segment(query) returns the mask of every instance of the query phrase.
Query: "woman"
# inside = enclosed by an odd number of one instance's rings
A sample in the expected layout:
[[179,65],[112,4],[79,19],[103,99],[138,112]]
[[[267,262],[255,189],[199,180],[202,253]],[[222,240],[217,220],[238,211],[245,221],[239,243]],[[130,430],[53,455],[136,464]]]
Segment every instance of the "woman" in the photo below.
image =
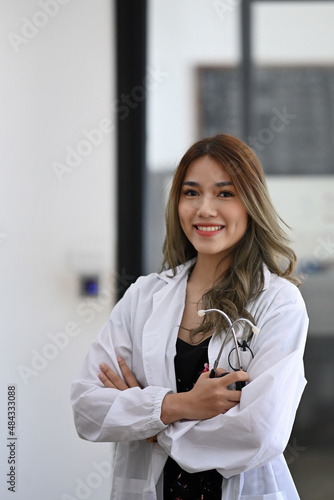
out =
[[[299,498],[282,454],[288,442],[299,401],[305,385],[302,359],[308,323],[305,306],[297,287],[299,281],[294,272],[296,257],[291,249],[269,198],[261,165],[251,149],[240,140],[226,134],[196,142],[185,154],[176,170],[166,212],[166,236],[164,244],[164,267],[167,271],[139,278],[128,290],[112,312],[108,323],[101,331],[73,385],[72,394],[75,422],[79,436],[88,440],[117,442],[111,498],[128,500],[145,499],[235,499],[294,500]],[[237,334],[240,339],[243,370],[238,370],[235,345],[228,331],[229,323],[222,314],[209,312],[201,319],[196,312],[212,308],[222,310],[233,321],[241,317],[251,320],[261,331],[252,336],[247,323],[239,323]],[[223,341],[224,345],[215,378],[210,378],[210,371]],[[247,382],[242,391],[236,389],[235,382]]]

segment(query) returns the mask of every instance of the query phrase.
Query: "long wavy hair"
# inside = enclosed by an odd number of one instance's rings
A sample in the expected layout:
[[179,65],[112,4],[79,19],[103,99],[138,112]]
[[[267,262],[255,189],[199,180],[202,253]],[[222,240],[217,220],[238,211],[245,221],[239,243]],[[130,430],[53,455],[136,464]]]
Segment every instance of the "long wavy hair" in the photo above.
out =
[[[245,233],[234,249],[230,268],[214,286],[203,295],[201,308],[205,309],[216,308],[223,310],[233,320],[241,316],[253,319],[245,308],[249,302],[257,297],[264,286],[263,263],[267,266],[271,272],[283,277],[298,286],[301,280],[294,272],[297,260],[294,251],[289,247],[290,242],[282,226],[288,227],[276,212],[268,193],[264,172],[256,155],[242,140],[229,135],[222,134],[200,140],[190,147],[181,160],[175,172],[166,209],[166,235],[163,247],[163,269],[171,269],[175,276],[177,267],[196,257],[197,252],[185,235],[181,227],[178,212],[178,207],[183,181],[188,167],[195,160],[206,155],[216,160],[229,175],[237,192],[248,213],[248,225]],[[204,335],[215,327],[221,332],[228,326],[224,317],[218,314],[204,316],[202,324],[191,331],[192,337],[200,333]]]

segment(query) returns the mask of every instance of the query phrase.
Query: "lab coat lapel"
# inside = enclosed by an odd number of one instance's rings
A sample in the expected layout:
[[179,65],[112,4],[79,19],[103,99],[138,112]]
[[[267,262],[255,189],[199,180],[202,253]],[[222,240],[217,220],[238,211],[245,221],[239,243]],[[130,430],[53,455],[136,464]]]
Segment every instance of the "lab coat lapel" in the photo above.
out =
[[164,286],[157,292],[153,296],[153,300],[152,313],[145,325],[143,333],[143,358],[145,374],[149,385],[169,387],[176,393],[176,384],[174,364],[174,359],[176,352],[176,343],[179,326],[181,322],[184,309],[187,279],[187,271],[189,267],[187,264],[175,277],[165,279],[161,277],[165,282]]

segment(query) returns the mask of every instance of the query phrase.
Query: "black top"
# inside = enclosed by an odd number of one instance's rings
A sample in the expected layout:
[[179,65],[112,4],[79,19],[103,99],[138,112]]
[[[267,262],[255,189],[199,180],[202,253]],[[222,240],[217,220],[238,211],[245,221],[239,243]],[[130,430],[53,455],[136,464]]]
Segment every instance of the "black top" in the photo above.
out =
[[[222,476],[215,469],[207,471],[195,473],[189,473],[183,470],[173,459],[169,457],[164,468],[164,500],[221,500],[221,494]],[[210,338],[208,338],[199,344],[195,345],[189,344],[178,337],[176,347],[177,353],[174,360],[176,376],[177,392],[185,392],[191,390],[201,373],[208,370],[208,346]]]

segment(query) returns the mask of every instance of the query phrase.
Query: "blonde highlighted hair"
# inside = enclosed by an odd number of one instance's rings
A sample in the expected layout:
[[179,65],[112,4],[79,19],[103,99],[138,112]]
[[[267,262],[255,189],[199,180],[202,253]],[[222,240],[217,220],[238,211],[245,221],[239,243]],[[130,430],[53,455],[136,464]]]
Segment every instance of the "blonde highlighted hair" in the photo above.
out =
[[[203,309],[214,308],[221,309],[234,319],[240,316],[251,318],[245,308],[249,301],[255,299],[263,288],[263,263],[267,266],[271,272],[285,278],[298,286],[301,279],[295,274],[296,256],[293,250],[289,247],[290,242],[282,226],[287,226],[278,215],[270,199],[262,166],[253,151],[241,139],[225,134],[220,135],[200,140],[190,147],[181,160],[175,173],[166,209],[166,235],[163,247],[164,258],[162,266],[176,272],[176,267],[195,257],[198,253],[185,235],[181,227],[178,214],[178,207],[182,185],[187,169],[192,162],[198,158],[208,156],[216,160],[229,175],[237,192],[248,213],[248,226],[246,232],[234,249],[231,267],[214,287],[205,293],[201,301]],[[223,330],[226,326],[224,318],[218,315],[207,315],[200,326],[192,332],[193,336],[200,332],[204,335],[212,329],[214,323],[217,328]]]

